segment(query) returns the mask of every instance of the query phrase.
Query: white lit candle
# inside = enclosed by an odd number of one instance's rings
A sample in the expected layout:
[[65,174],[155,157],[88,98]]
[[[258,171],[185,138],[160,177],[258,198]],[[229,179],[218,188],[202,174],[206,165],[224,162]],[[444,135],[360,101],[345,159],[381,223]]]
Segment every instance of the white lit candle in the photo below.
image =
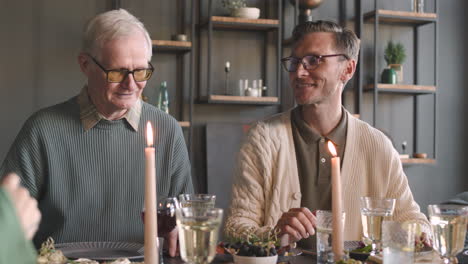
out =
[[147,124],[147,146],[145,149],[145,199],[144,232],[144,259],[146,264],[158,264],[159,260],[157,240],[157,224],[156,201],[157,194],[156,189],[155,155],[155,149],[153,146],[153,131],[150,121]]
[[328,146],[329,150],[333,157],[331,159],[331,169],[332,191],[332,250],[334,254],[335,261],[339,261],[342,257],[344,253],[344,249],[343,230],[344,229],[343,222],[342,197],[341,185],[340,166],[340,159],[337,155],[336,149],[334,145],[331,141],[328,141]]

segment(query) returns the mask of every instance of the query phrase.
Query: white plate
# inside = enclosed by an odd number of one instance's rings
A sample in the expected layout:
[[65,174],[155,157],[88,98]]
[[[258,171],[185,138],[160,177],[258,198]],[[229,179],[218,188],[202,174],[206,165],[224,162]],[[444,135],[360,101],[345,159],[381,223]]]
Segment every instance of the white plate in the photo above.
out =
[[239,256],[235,255],[233,257],[234,259],[234,263],[241,264],[276,264],[278,259],[278,255],[266,257],[255,257]]
[[95,260],[105,261],[110,260],[114,260],[120,258],[126,258],[130,260],[135,259],[139,259],[143,258],[144,254],[143,252],[144,248],[142,244],[137,243],[117,242],[77,242],[75,243],[68,243],[56,244],[55,247],[56,249],[61,250],[66,257],[72,259],[85,258]]

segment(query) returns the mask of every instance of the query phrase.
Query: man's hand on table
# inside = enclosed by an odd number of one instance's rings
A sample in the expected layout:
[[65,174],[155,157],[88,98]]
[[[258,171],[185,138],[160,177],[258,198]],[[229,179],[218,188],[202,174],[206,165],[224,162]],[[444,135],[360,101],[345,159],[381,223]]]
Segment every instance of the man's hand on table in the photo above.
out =
[[276,228],[280,231],[280,235],[288,234],[290,239],[289,243],[295,242],[308,237],[315,234],[316,218],[313,214],[308,208],[303,207],[301,208],[293,208],[283,214],[278,221]]
[[15,207],[17,215],[24,233],[26,237],[26,239],[31,240],[38,228],[40,221],[41,217],[41,213],[38,209],[38,205],[36,200],[30,196],[28,190],[20,185],[20,180],[19,176],[13,173],[9,173],[2,181],[1,185],[9,194],[14,207]]

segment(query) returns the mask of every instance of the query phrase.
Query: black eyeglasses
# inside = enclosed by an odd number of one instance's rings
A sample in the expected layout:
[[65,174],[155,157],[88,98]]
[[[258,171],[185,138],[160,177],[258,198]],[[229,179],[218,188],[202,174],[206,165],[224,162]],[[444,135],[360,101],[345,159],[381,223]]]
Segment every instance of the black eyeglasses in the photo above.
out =
[[118,69],[106,70],[95,58],[90,55],[89,55],[92,60],[106,73],[106,78],[107,82],[114,83],[120,83],[124,81],[128,74],[132,74],[135,81],[138,82],[142,82],[146,81],[150,79],[154,71],[154,69],[153,65],[149,62],[148,63],[150,67],[151,68],[147,68],[135,69],[131,71],[127,69]]
[[348,56],[344,54],[333,54],[329,55],[307,55],[301,58],[294,57],[292,56],[281,59],[281,62],[285,70],[289,72],[296,72],[299,66],[299,64],[303,64],[304,69],[309,70],[313,70],[315,69],[322,63],[323,59],[329,57],[342,56],[349,60]]

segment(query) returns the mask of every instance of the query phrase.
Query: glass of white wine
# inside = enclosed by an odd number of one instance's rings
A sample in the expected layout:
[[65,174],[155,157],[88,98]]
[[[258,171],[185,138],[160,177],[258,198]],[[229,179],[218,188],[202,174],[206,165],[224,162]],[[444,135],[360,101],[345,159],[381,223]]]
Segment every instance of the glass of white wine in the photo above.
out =
[[361,209],[361,216],[364,236],[366,239],[371,241],[372,250],[369,254],[374,255],[379,254],[382,250],[381,239],[382,241],[382,221],[392,215],[395,207],[395,199],[391,198],[362,197],[361,197],[360,203]]
[[179,196],[180,206],[184,208],[187,207],[208,208],[214,208],[215,206],[216,195],[208,194],[180,194]]
[[456,255],[463,250],[468,220],[468,206],[450,205],[428,205],[428,211],[431,225],[434,236],[433,246],[434,250],[438,252],[445,263],[457,263]]
[[182,259],[186,262],[192,264],[207,264],[213,261],[216,254],[216,248],[218,241],[219,230],[222,220],[223,209],[217,208],[182,207],[177,209],[176,210],[176,219],[180,242],[180,251]]

